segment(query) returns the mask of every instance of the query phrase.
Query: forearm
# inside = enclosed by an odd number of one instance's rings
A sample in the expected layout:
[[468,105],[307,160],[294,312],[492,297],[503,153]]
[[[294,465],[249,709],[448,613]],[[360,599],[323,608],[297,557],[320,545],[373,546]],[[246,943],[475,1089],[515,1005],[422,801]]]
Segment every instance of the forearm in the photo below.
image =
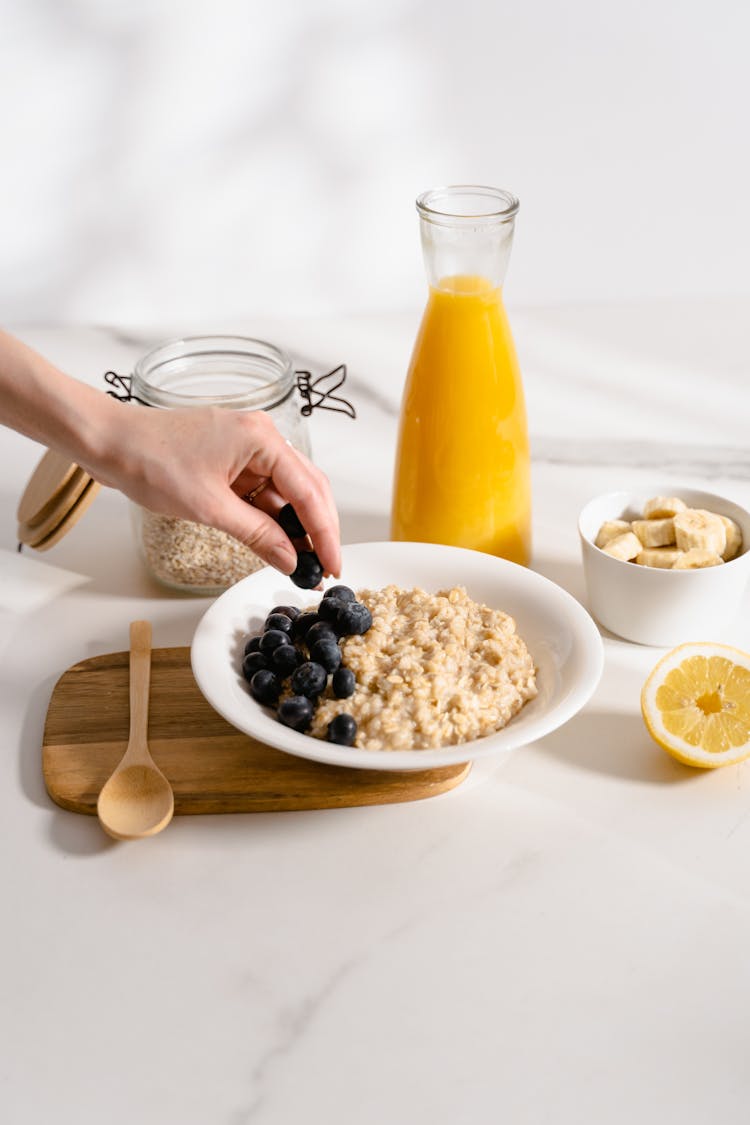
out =
[[110,434],[116,421],[117,403],[97,390],[65,374],[24,344],[5,333],[0,332],[0,421],[36,440],[68,455],[96,476],[100,475]]
[[[48,361],[6,333],[0,332],[0,421],[70,457],[99,482],[119,489],[142,506],[161,513],[211,525],[231,534],[254,549],[263,558],[289,575],[295,568],[298,555],[273,515],[286,501],[293,504],[327,573],[339,574],[340,550],[338,519],[327,478],[283,439],[267,414],[207,408],[159,410],[139,406],[125,409],[105,394],[59,371]],[[241,499],[259,485],[271,481],[267,496],[276,497],[274,512],[265,512]]]

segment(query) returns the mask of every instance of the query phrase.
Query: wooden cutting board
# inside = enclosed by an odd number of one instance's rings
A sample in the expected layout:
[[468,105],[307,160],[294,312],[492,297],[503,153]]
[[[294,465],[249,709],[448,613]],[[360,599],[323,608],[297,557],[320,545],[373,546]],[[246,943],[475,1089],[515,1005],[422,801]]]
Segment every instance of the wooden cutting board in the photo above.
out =
[[[456,787],[469,773],[470,763],[417,772],[366,770],[326,765],[292,756],[260,743],[235,729],[212,709],[198,689],[190,669],[189,648],[153,649],[149,715],[149,745],[153,758],[173,786],[176,814],[256,812],[331,808],[401,802],[431,797]],[[126,749],[129,723],[129,659],[127,651],[87,659],[66,671],[56,685],[48,708],[43,741],[43,775],[51,799],[66,810],[95,815],[98,794]]]

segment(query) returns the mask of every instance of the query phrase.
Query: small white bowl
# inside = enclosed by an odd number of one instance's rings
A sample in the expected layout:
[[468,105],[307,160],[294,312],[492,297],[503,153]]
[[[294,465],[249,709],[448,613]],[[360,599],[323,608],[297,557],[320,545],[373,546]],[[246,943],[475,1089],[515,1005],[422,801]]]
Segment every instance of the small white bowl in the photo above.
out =
[[[714,640],[731,619],[741,602],[750,573],[750,512],[721,496],[703,491],[661,485],[636,492],[618,491],[595,497],[583,509],[579,518],[579,530],[589,609],[602,626],[622,638],[646,645],[670,647],[690,641]],[[679,496],[689,507],[703,509],[732,518],[742,529],[743,549],[736,558],[720,566],[680,571],[648,567],[612,558],[593,544],[601,525],[606,520],[642,518],[643,504],[654,496]]]

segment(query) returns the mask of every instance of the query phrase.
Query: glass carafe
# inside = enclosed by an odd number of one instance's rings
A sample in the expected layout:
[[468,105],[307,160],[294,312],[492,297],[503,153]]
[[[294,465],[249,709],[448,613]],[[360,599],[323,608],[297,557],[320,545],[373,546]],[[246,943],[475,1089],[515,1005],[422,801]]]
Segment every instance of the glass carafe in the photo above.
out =
[[454,186],[427,191],[417,200],[424,257],[430,289],[427,304],[415,345],[403,395],[394,482],[391,538],[448,544],[484,551],[527,565],[530,559],[531,521],[530,459],[524,395],[516,354],[502,298],[502,287],[511,250],[518,200],[507,191],[482,186]]

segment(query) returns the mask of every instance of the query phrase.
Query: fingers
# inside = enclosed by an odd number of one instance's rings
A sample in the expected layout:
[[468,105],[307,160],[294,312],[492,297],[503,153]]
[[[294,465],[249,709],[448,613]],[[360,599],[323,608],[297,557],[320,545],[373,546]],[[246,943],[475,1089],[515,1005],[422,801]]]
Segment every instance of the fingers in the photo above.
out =
[[323,496],[326,501],[332,526],[335,530],[337,541],[340,542],[340,526],[338,513],[328,479],[306,455],[294,447],[292,451],[308,468],[311,472],[317,476],[323,489]]
[[285,503],[291,503],[312,541],[315,550],[326,572],[339,577],[341,567],[339,521],[327,479],[321,471],[283,439],[273,425],[266,427],[261,447],[252,460],[252,467],[257,476],[267,476],[272,479],[274,488]]
[[222,501],[220,510],[214,513],[213,524],[232,535],[246,545],[263,560],[285,574],[290,575],[297,567],[297,554],[294,547],[277,522],[269,515],[230,492]]

